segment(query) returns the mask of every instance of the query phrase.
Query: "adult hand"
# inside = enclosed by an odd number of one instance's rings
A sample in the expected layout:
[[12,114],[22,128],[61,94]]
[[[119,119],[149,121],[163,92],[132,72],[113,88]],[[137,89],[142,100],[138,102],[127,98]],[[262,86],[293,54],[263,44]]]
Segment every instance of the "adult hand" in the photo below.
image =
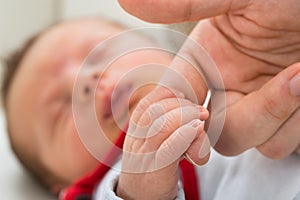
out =
[[[300,64],[296,62],[300,62],[300,5],[298,0],[277,1],[273,0],[246,0],[242,1],[228,0],[184,0],[180,1],[164,0],[118,0],[124,9],[142,19],[153,22],[173,23],[177,22],[201,20],[191,34],[191,37],[205,48],[217,65],[224,81],[227,99],[226,119],[224,128],[220,138],[215,147],[221,153],[227,155],[236,155],[251,147],[256,147],[265,155],[274,159],[279,159],[289,155],[299,147],[300,139],[299,127],[298,123],[300,119]],[[196,60],[198,54],[191,49],[185,48]]]

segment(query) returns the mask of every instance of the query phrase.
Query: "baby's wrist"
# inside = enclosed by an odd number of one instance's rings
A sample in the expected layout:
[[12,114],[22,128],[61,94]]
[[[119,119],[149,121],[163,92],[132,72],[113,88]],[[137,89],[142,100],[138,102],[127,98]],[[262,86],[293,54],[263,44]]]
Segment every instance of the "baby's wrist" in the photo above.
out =
[[[157,184],[153,181],[147,179],[144,182],[142,177],[137,178],[135,177],[131,180],[131,175],[127,174],[123,175],[121,174],[114,190],[116,195],[121,198],[127,200],[137,200],[141,199],[148,200],[172,200],[177,198],[178,188],[178,183],[175,184],[175,187],[168,187],[169,184],[165,184],[166,187],[157,187]],[[148,184],[142,184],[146,182]]]
[[119,186],[119,182],[118,180],[115,190],[115,194],[119,197],[126,200],[134,200],[134,198],[129,195],[126,191],[127,190],[125,190],[120,187]]

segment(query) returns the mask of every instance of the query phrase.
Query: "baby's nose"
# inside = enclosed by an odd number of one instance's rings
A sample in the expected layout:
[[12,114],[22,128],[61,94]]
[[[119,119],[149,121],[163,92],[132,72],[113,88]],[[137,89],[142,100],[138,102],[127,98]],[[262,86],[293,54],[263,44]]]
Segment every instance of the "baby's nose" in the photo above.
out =
[[73,98],[80,101],[81,102],[85,102],[89,100],[93,97],[93,94],[97,86],[98,80],[101,74],[101,71],[97,70],[82,70],[78,73],[77,73],[75,77],[71,80],[69,81],[73,81],[73,84],[71,88],[71,91],[73,95]]

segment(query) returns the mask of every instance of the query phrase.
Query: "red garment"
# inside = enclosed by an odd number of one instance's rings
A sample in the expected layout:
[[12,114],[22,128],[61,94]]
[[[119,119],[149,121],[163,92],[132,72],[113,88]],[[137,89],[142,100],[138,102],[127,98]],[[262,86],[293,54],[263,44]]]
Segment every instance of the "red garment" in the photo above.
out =
[[[61,200],[92,200],[93,193],[97,186],[101,181],[104,176],[110,169],[110,167],[103,164],[100,164],[98,168],[94,171],[88,174],[84,177],[75,182],[74,184],[67,188],[62,191],[59,198]],[[198,190],[198,184],[197,175],[194,166],[187,161],[183,159],[180,163],[180,168],[182,172],[182,178],[183,186],[185,194],[185,198],[188,200],[200,200],[200,196]],[[117,147],[122,148],[126,133],[122,132],[122,133],[118,139],[115,144]],[[119,155],[117,151],[112,150],[108,155],[106,159],[111,161],[112,158],[117,159]]]

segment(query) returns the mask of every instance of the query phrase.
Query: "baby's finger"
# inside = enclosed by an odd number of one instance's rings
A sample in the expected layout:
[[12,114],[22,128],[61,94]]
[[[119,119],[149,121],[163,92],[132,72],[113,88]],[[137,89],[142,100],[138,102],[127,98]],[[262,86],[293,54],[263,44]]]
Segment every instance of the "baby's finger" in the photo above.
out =
[[[128,130],[127,134],[136,138],[140,138],[144,139],[152,137],[158,134],[162,134],[163,137],[166,137],[182,125],[194,119],[198,119],[205,120],[208,118],[209,114],[207,110],[201,106],[192,103],[188,100],[184,99],[168,98],[156,103],[149,106],[144,112],[139,120],[137,125],[131,123]],[[164,138],[159,137],[162,141]]]
[[[180,108],[186,107],[190,106],[198,109],[196,109],[199,114],[199,116],[198,114],[199,119],[203,121],[207,119],[209,115],[208,110],[201,106],[193,103],[190,101],[186,99],[174,98],[170,98],[172,99],[165,99],[150,106],[148,108],[143,114],[141,118],[138,122],[138,125],[142,127],[146,127],[151,125],[154,121],[163,115],[175,109]],[[177,116],[180,117],[180,115]]]
[[197,106],[193,104],[194,105],[189,105],[184,107],[180,107],[172,110],[166,113],[154,120],[149,129],[143,129],[142,127],[138,127],[133,133],[127,133],[126,144],[124,148],[128,151],[138,153],[143,153],[143,154],[157,151],[163,142],[180,127],[183,126],[193,120],[201,118],[202,113],[208,117],[208,111],[202,107]]
[[209,139],[206,133],[202,129],[198,129],[198,135],[193,142],[186,152],[185,151],[184,157],[191,163],[195,165],[202,165],[206,163],[207,163],[208,160],[210,155],[210,148],[211,148]]
[[[143,138],[146,136],[149,129],[154,120],[167,113],[171,110],[175,109],[179,107],[183,107],[185,106],[192,105],[194,104],[190,101],[186,99],[178,98],[172,97],[174,98],[166,98],[152,104],[147,107],[143,112],[137,113],[140,117],[141,118],[130,119],[130,124],[127,133],[129,135],[141,138],[142,137]],[[136,122],[132,121],[134,120],[138,120]],[[134,116],[137,117],[137,115]]]
[[157,151],[155,161],[156,165],[156,169],[160,169],[169,165],[177,161],[184,153],[189,147],[197,136],[200,128],[200,132],[202,132],[204,128],[203,129],[203,125],[199,119],[196,119],[179,128],[163,142]]
[[[130,120],[132,124],[137,125],[137,124],[141,117],[148,108],[148,107],[157,102],[161,101],[162,99],[173,98],[177,97],[178,98],[184,98],[184,94],[175,90],[173,90],[160,86],[159,86],[156,88],[140,101],[134,111]],[[134,128],[132,128],[131,131],[134,131]]]
[[191,105],[195,105],[190,101],[186,99],[178,98],[166,98],[152,104],[147,107],[147,108],[142,114],[138,122],[137,126],[142,127],[149,127],[155,119],[156,119],[174,109]]
[[208,111],[204,108],[200,106],[190,105],[188,106],[182,107],[174,109],[167,113],[154,120],[146,136],[148,138],[146,141],[147,146],[151,147],[153,149],[158,149],[161,144],[165,140],[175,131],[180,127],[183,126],[193,120],[199,120],[201,118],[202,112],[204,116],[208,116]]

